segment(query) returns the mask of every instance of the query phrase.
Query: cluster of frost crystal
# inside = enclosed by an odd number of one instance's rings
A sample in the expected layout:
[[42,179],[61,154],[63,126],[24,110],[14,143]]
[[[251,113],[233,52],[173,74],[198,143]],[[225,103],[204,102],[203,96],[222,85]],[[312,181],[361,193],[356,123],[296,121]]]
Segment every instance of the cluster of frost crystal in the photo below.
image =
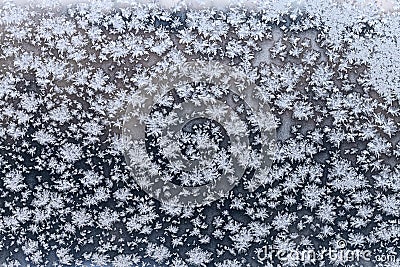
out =
[[[0,266],[112,266],[116,267],[163,266],[173,267],[198,266],[234,267],[273,266],[399,266],[400,208],[400,74],[400,16],[398,3],[394,2],[388,12],[371,3],[314,1],[261,1],[248,5],[241,4],[218,7],[180,3],[168,8],[156,3],[99,1],[58,5],[55,1],[33,1],[25,4],[3,1],[0,12]],[[203,206],[178,205],[172,201],[163,203],[153,198],[143,189],[151,186],[147,178],[155,176],[162,180],[191,187],[212,183],[225,175],[228,179],[237,165],[246,169],[230,191]],[[226,78],[239,80],[232,94],[220,87],[200,82],[169,88],[149,87],[149,81],[177,75],[177,68],[193,62],[210,62],[233,69]],[[307,262],[291,257],[266,257],[264,248],[274,251],[322,251],[336,248],[340,242],[340,249],[370,251],[370,258],[361,260],[321,257]],[[256,130],[277,130],[272,165],[263,167],[259,156],[265,141]],[[129,124],[132,114],[146,129],[136,132]],[[192,118],[187,109],[206,105],[199,118]],[[135,177],[134,166],[145,166],[149,176]],[[200,163],[189,172],[183,172],[193,159]],[[253,151],[242,146],[241,138],[248,140]],[[171,125],[181,125],[178,131],[168,130]],[[245,90],[250,83],[255,84],[250,94]],[[232,156],[241,164],[232,165]]]

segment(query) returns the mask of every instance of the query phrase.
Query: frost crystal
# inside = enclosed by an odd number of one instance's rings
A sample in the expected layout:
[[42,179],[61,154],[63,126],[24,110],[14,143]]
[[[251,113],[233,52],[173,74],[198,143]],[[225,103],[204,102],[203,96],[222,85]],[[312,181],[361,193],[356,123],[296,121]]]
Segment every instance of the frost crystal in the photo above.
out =
[[215,266],[219,267],[290,266],[399,266],[400,167],[400,84],[399,3],[395,1],[205,1],[101,1],[59,4],[55,1],[1,2],[0,14],[0,266]]

